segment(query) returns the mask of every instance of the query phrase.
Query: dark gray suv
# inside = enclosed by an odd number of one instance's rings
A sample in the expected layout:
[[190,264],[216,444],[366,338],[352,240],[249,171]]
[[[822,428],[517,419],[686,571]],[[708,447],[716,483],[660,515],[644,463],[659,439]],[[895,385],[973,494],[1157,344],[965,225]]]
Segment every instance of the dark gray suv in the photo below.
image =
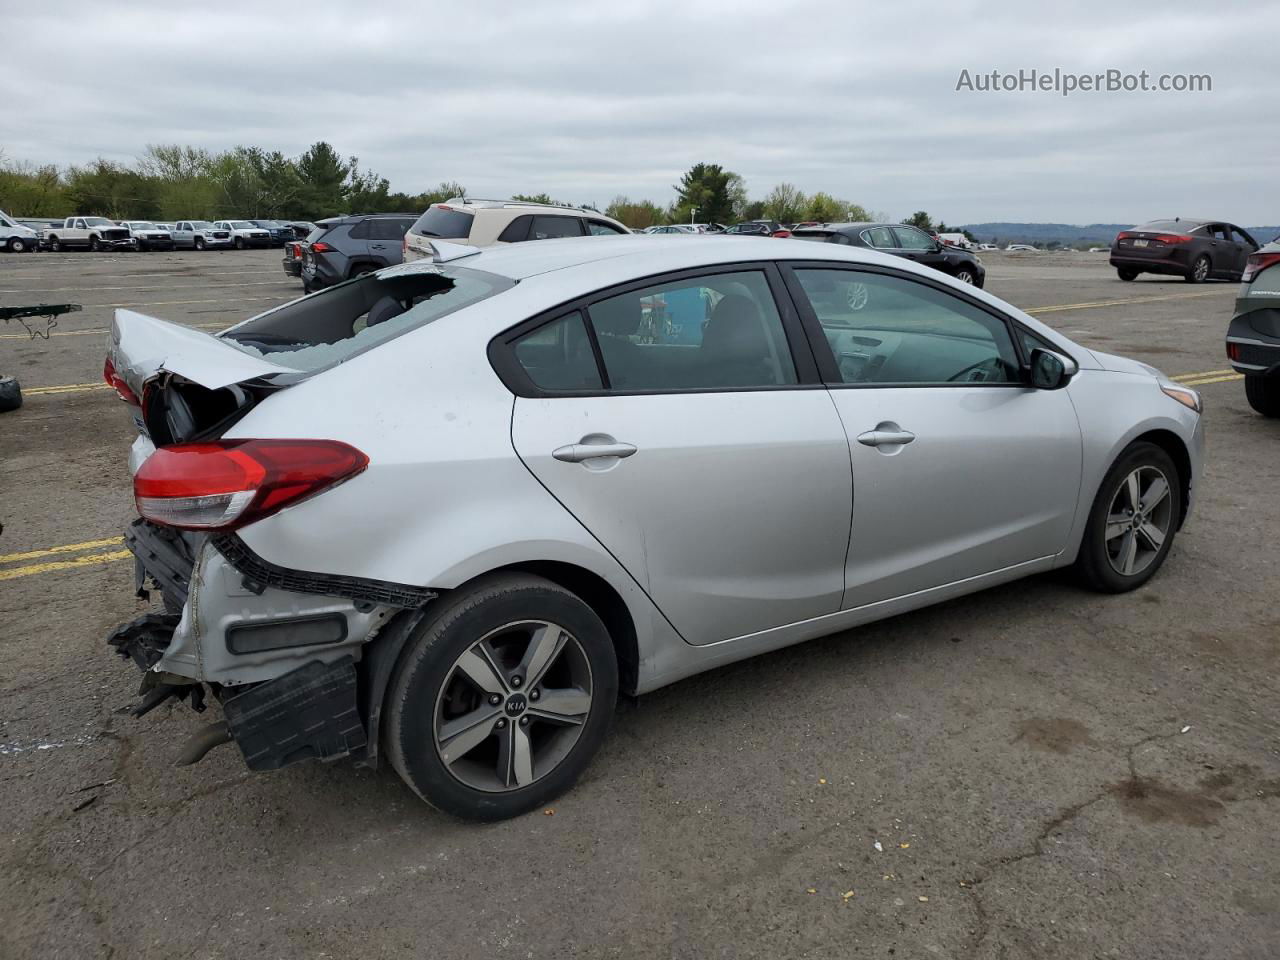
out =
[[306,292],[337,283],[357,275],[402,262],[402,243],[405,232],[418,218],[418,214],[377,214],[336,217],[320,221],[302,246],[301,278]]

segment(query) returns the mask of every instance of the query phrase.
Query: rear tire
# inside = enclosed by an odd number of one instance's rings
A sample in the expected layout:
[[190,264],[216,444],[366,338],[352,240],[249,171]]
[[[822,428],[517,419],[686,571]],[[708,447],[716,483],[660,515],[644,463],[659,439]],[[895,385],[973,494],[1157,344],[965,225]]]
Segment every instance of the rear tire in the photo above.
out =
[[244,250],[246,245],[244,239],[240,237],[236,237],[234,241],[234,245],[235,249],[240,250]]
[[[490,821],[513,817],[547,804],[574,784],[603,742],[616,703],[618,678],[615,650],[600,617],[576,595],[540,577],[498,573],[440,599],[434,615],[418,627],[403,653],[387,696],[385,737],[388,757],[405,782],[428,804],[459,818]],[[533,655],[540,634],[552,654],[544,661]],[[462,730],[468,739],[464,746],[446,727]],[[474,678],[488,679],[489,693]]]
[[1135,280],[1138,275],[1138,271],[1126,268],[1117,268],[1117,274],[1122,281],[1129,282]]
[[[1170,456],[1160,446],[1147,442],[1136,442],[1122,452],[1105,476],[1094,499],[1075,568],[1083,581],[1097,591],[1111,593],[1131,591],[1145,584],[1161,567],[1172,546],[1182,509],[1182,479]],[[1130,479],[1137,475],[1138,503],[1132,503]]]
[[6,412],[18,409],[22,406],[23,399],[18,381],[12,377],[0,377],[0,412]]
[[102,250],[102,246],[101,242],[97,236],[92,236],[90,239],[89,248],[91,252],[99,252]]
[[1271,418],[1280,417],[1280,375],[1248,374],[1245,377],[1245,393],[1250,406],[1261,415]]
[[1209,277],[1211,266],[1210,258],[1206,255],[1201,255],[1194,262],[1190,271],[1186,274],[1184,278],[1186,282],[1196,284],[1205,282]]

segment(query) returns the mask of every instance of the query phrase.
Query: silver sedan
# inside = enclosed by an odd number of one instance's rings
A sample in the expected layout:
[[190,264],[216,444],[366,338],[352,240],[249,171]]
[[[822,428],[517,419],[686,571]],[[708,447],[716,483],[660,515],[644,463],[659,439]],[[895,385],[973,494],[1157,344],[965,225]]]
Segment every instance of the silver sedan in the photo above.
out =
[[1141,587],[1167,558],[1199,484],[1203,444],[1199,396],[1141,363],[1088,350],[992,295],[915,264],[857,247],[621,236],[558,240],[480,250],[439,242],[435,258],[385,269],[262,314],[214,337],[124,310],[114,320],[106,376],[126,400],[148,397],[132,458],[138,518],[126,537],[165,608],[117,629],[110,642],[147,672],[145,707],[168,698],[220,700],[224,717],[187,745],[184,761],[233,739],[252,769],[271,769],[305,758],[389,761],[424,800],[461,817],[495,819],[537,808],[573,784],[603,740],[619,691],[640,695],[708,668],[1055,568],[1073,567],[1088,586],[1113,593]]

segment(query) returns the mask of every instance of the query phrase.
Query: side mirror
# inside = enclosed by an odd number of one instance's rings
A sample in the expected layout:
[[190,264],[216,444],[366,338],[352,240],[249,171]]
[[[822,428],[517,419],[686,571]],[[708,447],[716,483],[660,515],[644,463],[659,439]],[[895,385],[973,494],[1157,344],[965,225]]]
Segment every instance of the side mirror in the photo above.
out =
[[1039,389],[1054,390],[1065,386],[1078,370],[1077,364],[1070,359],[1053,352],[1038,348],[1033,350],[1030,357],[1029,376],[1031,385]]

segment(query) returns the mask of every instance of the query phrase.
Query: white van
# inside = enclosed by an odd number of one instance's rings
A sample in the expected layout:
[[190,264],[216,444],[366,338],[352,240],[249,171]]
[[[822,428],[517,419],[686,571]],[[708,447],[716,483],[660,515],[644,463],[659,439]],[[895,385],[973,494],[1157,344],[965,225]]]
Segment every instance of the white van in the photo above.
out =
[[0,248],[16,253],[38,250],[39,236],[36,231],[17,222],[5,212],[0,209]]

